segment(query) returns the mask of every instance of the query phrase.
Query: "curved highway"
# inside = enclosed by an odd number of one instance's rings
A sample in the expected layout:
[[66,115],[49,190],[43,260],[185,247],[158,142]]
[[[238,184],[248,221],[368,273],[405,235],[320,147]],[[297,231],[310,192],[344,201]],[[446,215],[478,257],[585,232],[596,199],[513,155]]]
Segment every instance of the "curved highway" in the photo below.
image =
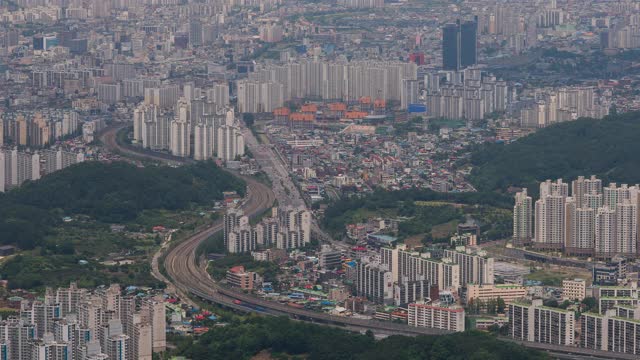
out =
[[[201,243],[222,229],[222,222],[218,221],[212,225],[197,232],[174,247],[170,248],[166,254],[164,265],[170,280],[163,276],[158,269],[158,259],[166,247],[164,247],[154,256],[153,269],[154,276],[171,286],[180,294],[192,294],[204,300],[242,311],[250,311],[273,315],[287,315],[295,319],[341,326],[353,330],[372,330],[379,333],[388,334],[421,335],[439,335],[449,333],[443,330],[412,327],[402,324],[329,315],[324,313],[295,308],[275,302],[266,300],[221,286],[212,279],[206,270],[206,261],[199,265],[196,258],[196,250]],[[186,163],[192,160],[175,157],[167,154],[147,152],[132,146],[118,144],[116,135],[119,130],[128,125],[122,124],[107,129],[99,136],[106,146],[124,155],[155,160],[170,163]],[[524,346],[556,354],[563,354],[562,358],[621,359],[634,359],[633,355],[599,351],[581,348],[515,341]],[[272,206],[275,198],[270,188],[252,178],[242,177],[247,183],[247,195],[242,208],[248,216],[255,216]],[[514,339],[503,339],[509,341]]]

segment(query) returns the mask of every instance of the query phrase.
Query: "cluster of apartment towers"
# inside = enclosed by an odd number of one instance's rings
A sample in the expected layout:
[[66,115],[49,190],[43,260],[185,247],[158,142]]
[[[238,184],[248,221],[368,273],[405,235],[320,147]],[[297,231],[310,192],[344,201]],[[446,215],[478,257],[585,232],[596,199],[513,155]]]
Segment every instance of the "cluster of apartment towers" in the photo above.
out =
[[73,282],[69,288],[59,288],[55,292],[48,288],[43,300],[23,300],[21,304],[20,315],[0,321],[0,359],[25,360],[152,360],[154,352],[164,351],[166,347],[166,311],[163,296],[135,296],[123,295],[120,286],[115,284],[92,291],[78,288]]
[[180,157],[192,157],[196,160],[206,160],[216,158],[226,161],[231,161],[244,154],[245,146],[243,137],[233,109],[229,105],[229,89],[227,84],[216,84],[208,89],[201,89],[190,83],[184,85],[181,94],[178,86],[169,86],[157,89],[148,89],[155,92],[146,92],[144,102],[134,110],[134,140],[144,148],[156,151],[168,151],[173,155]]
[[293,249],[303,247],[311,242],[311,213],[303,208],[285,207],[281,208],[273,207],[271,213],[271,217],[266,217],[254,226],[250,226],[249,219],[241,209],[233,208],[228,210],[224,217],[224,233],[223,231],[225,249],[230,253],[246,253],[262,248],[275,246],[280,249]]
[[630,186],[623,184],[610,183],[608,187],[603,187],[602,181],[594,176],[589,178],[580,177],[571,183],[571,196],[569,196],[569,185],[560,179],[554,182],[548,180],[540,184],[540,197],[532,208],[532,199],[525,189],[515,195],[513,241],[516,246],[533,245],[536,249],[563,251],[568,255],[602,258],[611,258],[617,255],[628,257],[637,257],[638,229],[639,221],[638,216],[640,185]]

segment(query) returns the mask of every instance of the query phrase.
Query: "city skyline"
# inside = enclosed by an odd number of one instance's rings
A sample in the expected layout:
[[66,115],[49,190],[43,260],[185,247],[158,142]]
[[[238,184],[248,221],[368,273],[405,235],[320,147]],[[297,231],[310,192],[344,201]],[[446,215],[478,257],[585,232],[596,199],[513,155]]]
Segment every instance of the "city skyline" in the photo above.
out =
[[22,360],[126,360],[282,357],[345,358],[549,358],[582,357],[632,359],[640,355],[640,216],[639,153],[640,83],[640,0],[503,0],[443,1],[347,0],[311,2],[299,0],[0,0],[0,358]]

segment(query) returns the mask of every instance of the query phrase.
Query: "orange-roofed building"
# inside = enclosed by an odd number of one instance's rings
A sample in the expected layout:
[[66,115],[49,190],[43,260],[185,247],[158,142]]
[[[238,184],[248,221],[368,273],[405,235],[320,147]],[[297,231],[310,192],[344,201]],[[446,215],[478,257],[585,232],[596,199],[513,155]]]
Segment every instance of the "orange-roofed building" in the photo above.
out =
[[344,103],[329,103],[327,106],[326,116],[329,117],[338,118],[342,117],[344,113],[347,109],[347,105]]
[[359,100],[359,102],[361,110],[368,111],[370,111],[372,108],[372,102],[371,97],[367,96],[365,97],[361,97]]
[[289,126],[292,128],[312,128],[315,120],[315,113],[292,113],[289,117]]
[[310,113],[292,113],[289,117],[290,120],[293,121],[312,121],[315,119],[315,115]]
[[282,125],[286,125],[290,114],[291,112],[289,108],[283,107],[279,107],[281,108],[276,108],[274,111],[274,118],[277,124]]
[[302,105],[300,112],[307,113],[316,113],[318,110],[318,108],[316,104],[306,104]]
[[374,108],[378,109],[382,109],[386,108],[386,101],[382,99],[376,99],[374,102]]
[[274,116],[289,116],[291,112],[289,108],[285,107],[279,107],[281,108],[276,108],[274,111]]

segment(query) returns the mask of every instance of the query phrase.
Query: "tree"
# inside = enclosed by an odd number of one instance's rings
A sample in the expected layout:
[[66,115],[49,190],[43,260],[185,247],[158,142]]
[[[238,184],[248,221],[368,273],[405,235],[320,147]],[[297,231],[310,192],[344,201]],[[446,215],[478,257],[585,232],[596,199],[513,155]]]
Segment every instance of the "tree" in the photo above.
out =
[[500,297],[498,297],[497,300],[497,312],[501,314],[503,314],[505,313],[506,305],[505,301]]
[[491,314],[495,314],[497,310],[497,303],[496,299],[489,299],[487,302],[486,306],[487,310],[487,313]]
[[598,306],[598,304],[595,298],[593,297],[587,297],[583,299],[581,303],[582,303],[584,310],[584,312],[587,312],[596,309]]

